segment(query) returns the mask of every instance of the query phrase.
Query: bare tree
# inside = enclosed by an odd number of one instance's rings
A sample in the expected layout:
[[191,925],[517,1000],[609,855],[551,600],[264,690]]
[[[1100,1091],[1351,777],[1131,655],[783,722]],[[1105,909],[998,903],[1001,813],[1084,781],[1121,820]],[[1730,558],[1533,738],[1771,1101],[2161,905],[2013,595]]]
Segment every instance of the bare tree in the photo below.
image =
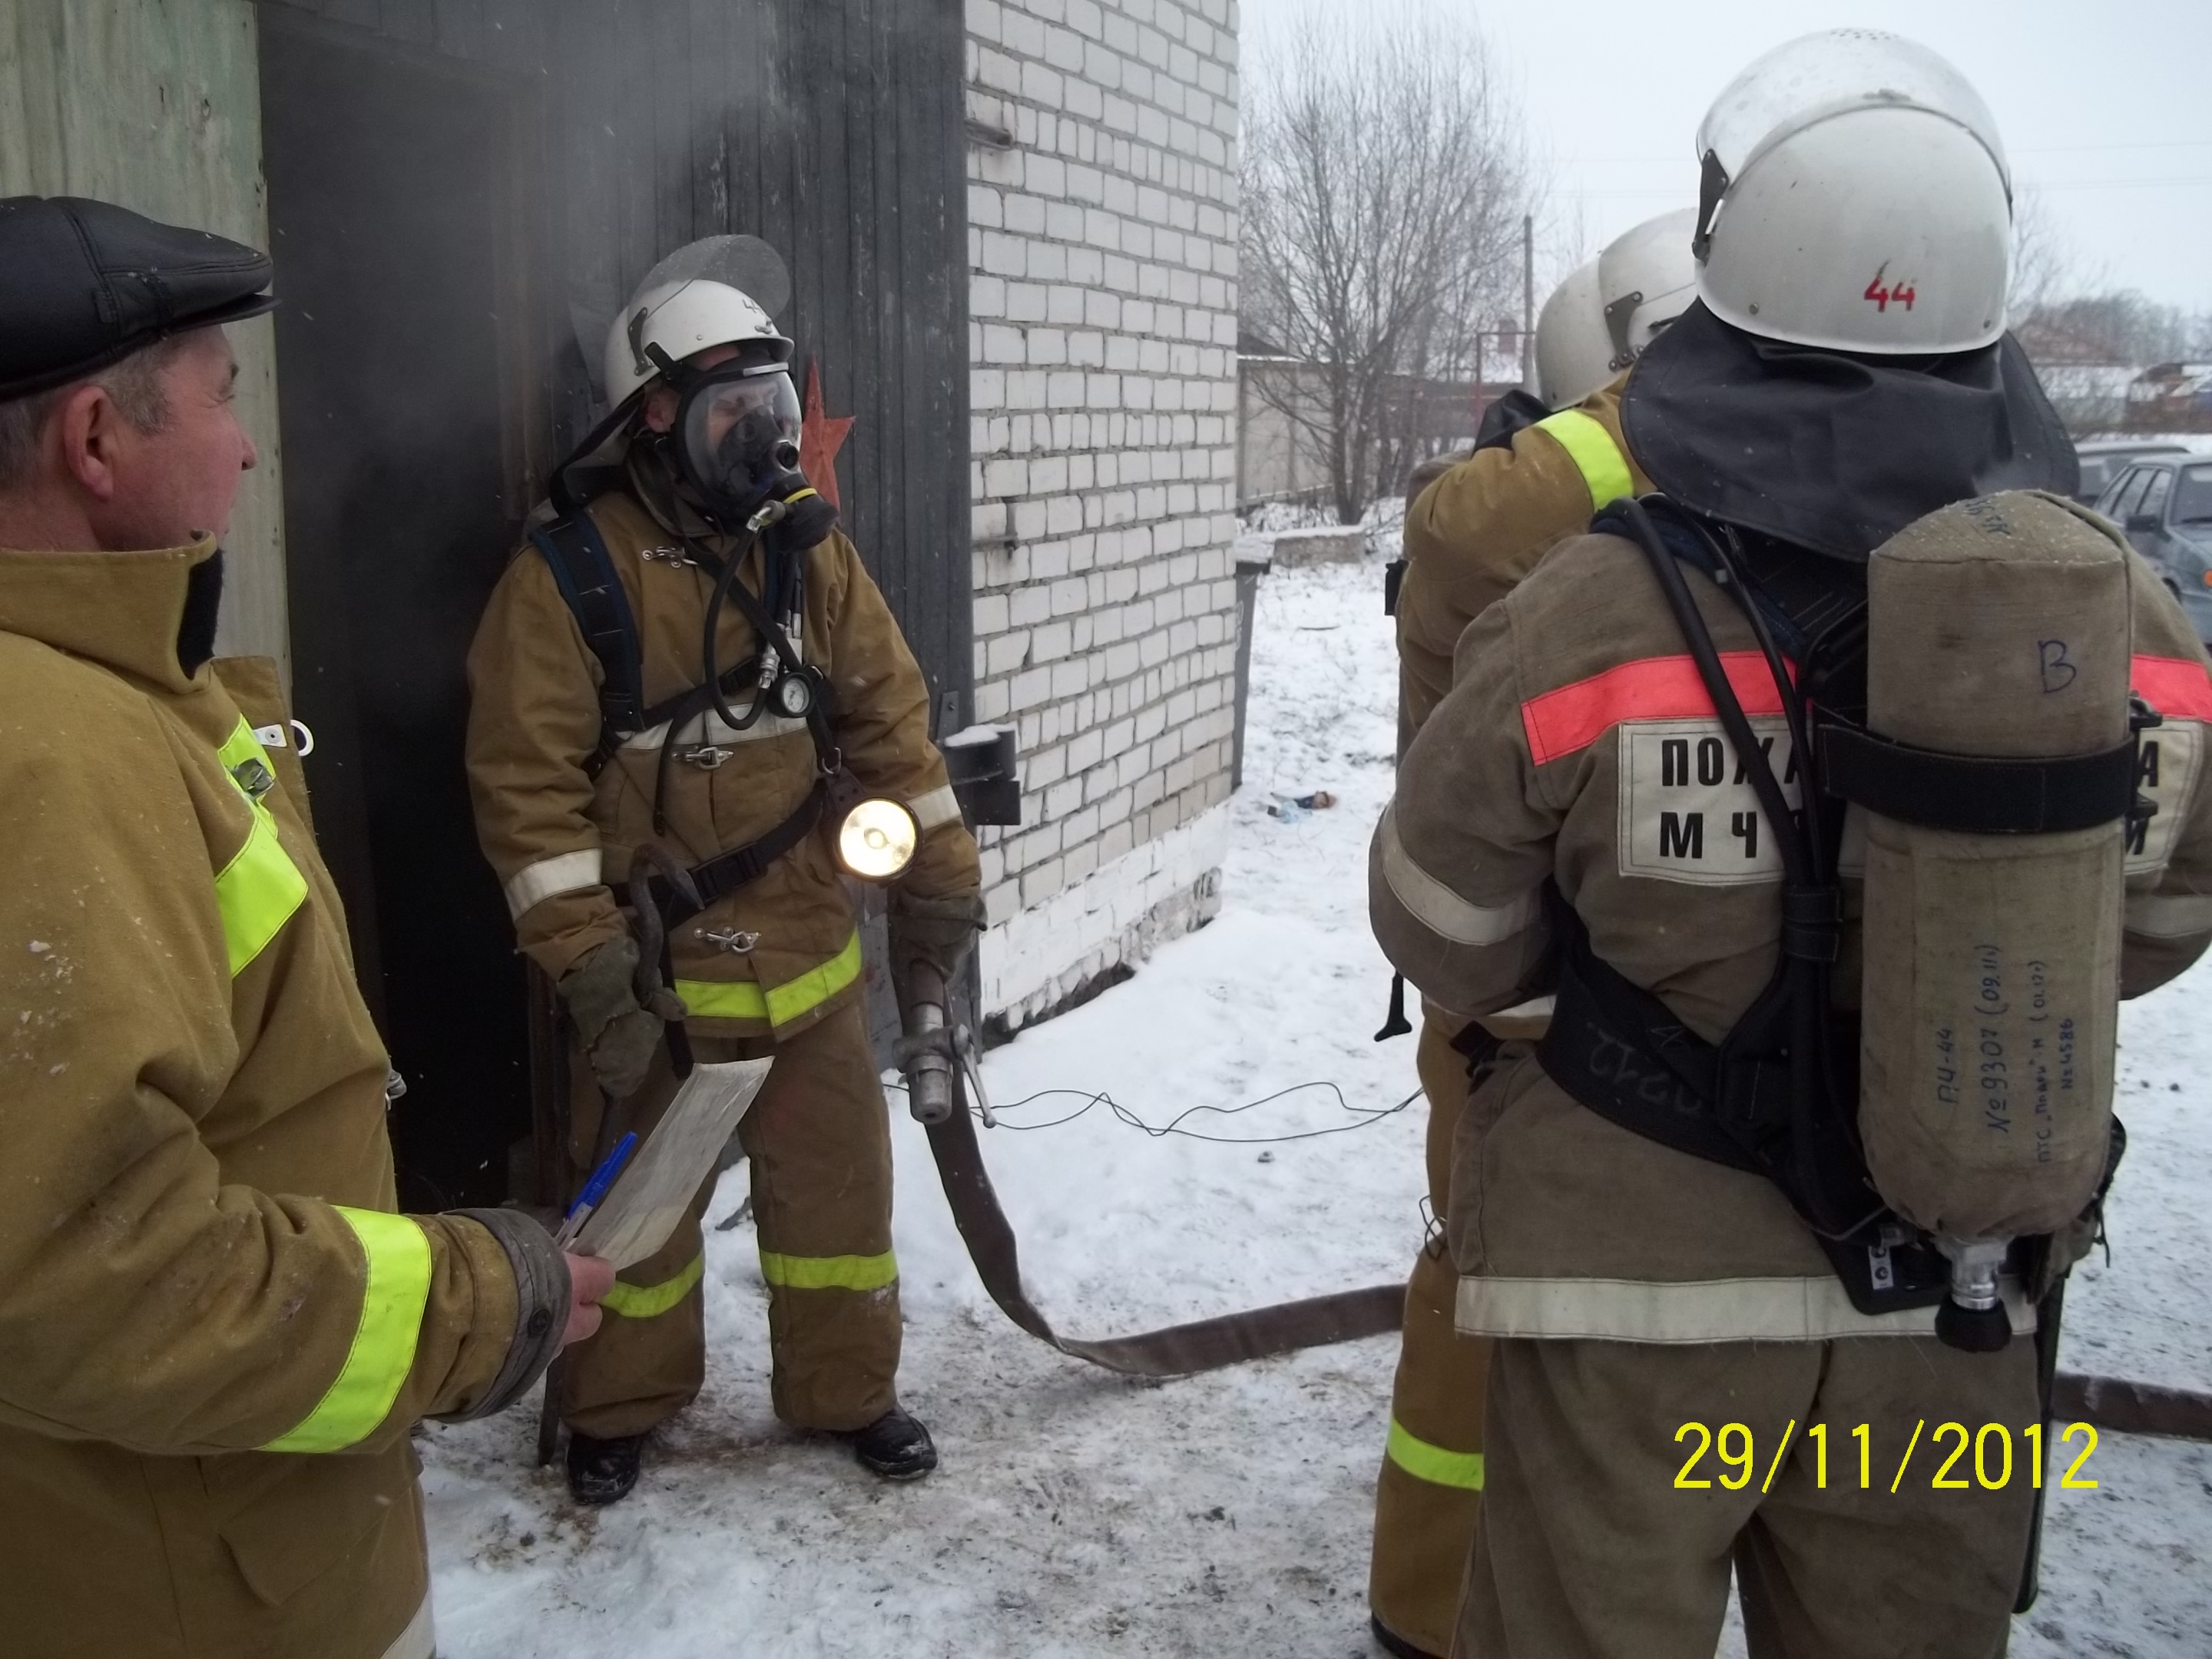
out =
[[2045,198],[2031,187],[2022,185],[2015,192],[2012,231],[2014,256],[2009,318],[2014,327],[2097,284],[2081,270],[2074,244],[2052,215]]
[[1259,395],[1325,455],[1334,507],[1341,522],[1357,522],[1370,501],[1395,482],[1423,440],[1439,383],[1470,380],[1480,331],[1520,314],[1520,227],[1530,190],[1516,110],[1499,86],[1480,34],[1428,21],[1378,24],[1371,13],[1334,8],[1307,17],[1282,53],[1254,64],[1245,86],[1240,270],[1243,323],[1302,366],[1254,382]]
[[2010,319],[2012,326],[2063,337],[2105,363],[2140,365],[2212,356],[2212,313],[2194,313],[2153,301],[2139,291],[2116,286],[2107,264],[2085,264],[2039,194],[2024,188],[2015,200],[2014,227],[2014,274]]

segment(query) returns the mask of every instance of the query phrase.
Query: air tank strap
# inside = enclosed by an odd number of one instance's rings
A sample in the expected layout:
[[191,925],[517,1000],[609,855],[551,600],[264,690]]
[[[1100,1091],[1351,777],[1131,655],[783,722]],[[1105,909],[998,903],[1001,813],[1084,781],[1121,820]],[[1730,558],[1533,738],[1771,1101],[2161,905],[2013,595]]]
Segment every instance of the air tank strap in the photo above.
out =
[[2136,794],[2137,732],[2160,720],[2138,701],[2128,739],[2107,750],[2075,757],[2046,758],[1971,757],[1916,748],[1833,719],[1820,725],[1820,781],[1825,792],[1891,818],[1930,829],[1973,834],[2047,834],[2088,829],[2130,817],[2150,805]]

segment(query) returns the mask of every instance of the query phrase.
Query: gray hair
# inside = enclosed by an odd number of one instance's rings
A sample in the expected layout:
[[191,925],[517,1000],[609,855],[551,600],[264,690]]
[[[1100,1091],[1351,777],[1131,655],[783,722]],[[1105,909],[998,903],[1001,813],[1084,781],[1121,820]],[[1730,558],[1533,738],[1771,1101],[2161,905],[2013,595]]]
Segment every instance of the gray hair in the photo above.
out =
[[58,387],[0,402],[0,493],[28,484],[37,468],[40,441],[46,424],[62,402],[84,385],[97,385],[106,392],[123,415],[142,434],[159,432],[167,422],[169,412],[161,376],[179,354],[185,335],[167,336],[94,374]]

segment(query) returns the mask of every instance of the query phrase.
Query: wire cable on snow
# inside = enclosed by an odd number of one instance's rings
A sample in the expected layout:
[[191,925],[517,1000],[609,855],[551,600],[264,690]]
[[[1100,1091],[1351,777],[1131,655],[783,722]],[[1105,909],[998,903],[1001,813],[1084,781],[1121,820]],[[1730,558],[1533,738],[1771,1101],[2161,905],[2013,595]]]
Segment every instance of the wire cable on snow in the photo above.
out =
[[[1225,1107],[1202,1104],[1187,1109],[1163,1125],[1151,1124],[1106,1092],[1061,1088],[1042,1090],[1010,1103],[993,1103],[993,1115],[999,1120],[996,1127],[1023,1132],[1048,1129],[1072,1122],[1102,1105],[1121,1121],[1155,1139],[1174,1134],[1212,1144],[1261,1146],[1299,1141],[1358,1130],[1403,1111],[1422,1096],[1419,1089],[1393,1106],[1376,1108],[1357,1107],[1346,1100],[1340,1087],[1333,1082],[1316,1080],[1298,1084],[1240,1105]],[[1230,1118],[1315,1089],[1328,1091],[1352,1121],[1321,1128],[1274,1135],[1231,1136],[1209,1134],[1182,1127],[1188,1119],[1205,1114]],[[1006,1114],[1041,1101],[1057,1097],[1080,1100],[1085,1103],[1063,1115],[1036,1122],[1015,1123],[1006,1120]],[[982,1115],[970,1103],[970,1115]],[[890,1085],[903,1092],[903,1085]]]

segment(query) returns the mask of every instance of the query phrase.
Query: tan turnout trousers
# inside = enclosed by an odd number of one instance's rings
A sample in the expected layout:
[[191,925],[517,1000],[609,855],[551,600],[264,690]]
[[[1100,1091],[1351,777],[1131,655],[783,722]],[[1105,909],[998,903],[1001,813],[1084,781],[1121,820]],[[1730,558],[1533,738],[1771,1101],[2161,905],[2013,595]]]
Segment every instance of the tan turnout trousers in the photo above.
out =
[[[865,1427],[894,1404],[902,1325],[890,1233],[892,1175],[886,1104],[867,1038],[862,1005],[856,999],[780,1043],[772,1038],[690,1039],[696,1060],[711,1062],[774,1055],[775,1064],[738,1132],[748,1160],[763,1276],[768,1285],[772,1400],[778,1418],[796,1426],[835,1431]],[[661,1252],[622,1272],[599,1334],[566,1352],[562,1414],[571,1430],[600,1438],[645,1432],[683,1409],[698,1395],[704,1372],[702,1216],[714,1188],[709,1181]],[[587,1064],[574,1057],[571,1158],[579,1187],[588,1174],[602,1106]],[[677,1085],[664,1048],[641,1091],[633,1122],[642,1134],[672,1101]]]
[[[2003,1653],[2025,1558],[2035,1467],[2021,1431],[2039,1419],[2033,1342],[2017,1338],[1999,1355],[1962,1353],[1927,1337],[1881,1336],[1805,1342],[1655,1345],[1601,1340],[1497,1340],[1490,1359],[1487,1481],[1452,1654],[1455,1659],[1711,1659],[1723,1628],[1732,1568],[1741,1589],[1750,1659],[1993,1659]],[[1717,1436],[1731,1423],[1748,1430],[1749,1474],[1742,1474],[1743,1442],[1730,1436],[1731,1466],[1681,1428],[1694,1422]],[[1972,1442],[1989,1424],[2009,1431],[2008,1468],[1994,1435],[1944,1465],[1960,1442],[1942,1425],[1959,1424]],[[1805,1431],[1825,1423],[1825,1487],[1820,1441]],[[1764,1490],[1787,1428],[1788,1450]],[[1711,1485],[1678,1488],[1680,1476]]]
[[[1377,1483],[1369,1601],[1373,1614],[1393,1635],[1425,1652],[1441,1655],[1448,1649],[1484,1482],[1483,1431],[1489,1341],[1456,1332],[1453,1316],[1458,1276],[1439,1231],[1418,1252],[1407,1285],[1400,1358],[1395,1376],[1389,1437]],[[1434,1008],[1425,1008],[1417,1050],[1417,1070],[1430,1107],[1425,1160],[1431,1213],[1439,1219],[1449,1212],[1452,1144],[1470,1091],[1468,1059],[1450,1045],[1460,1023]]]

